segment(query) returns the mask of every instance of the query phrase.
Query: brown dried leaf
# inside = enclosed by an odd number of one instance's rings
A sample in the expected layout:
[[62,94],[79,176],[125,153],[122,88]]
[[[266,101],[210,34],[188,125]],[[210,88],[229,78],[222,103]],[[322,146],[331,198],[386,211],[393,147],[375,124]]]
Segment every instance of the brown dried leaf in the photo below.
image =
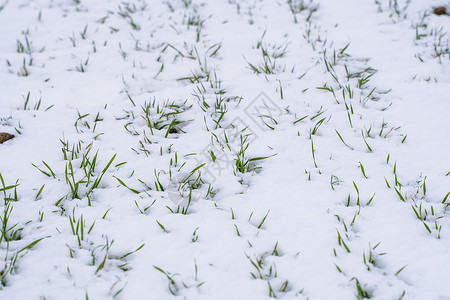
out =
[[437,15],[443,15],[447,14],[446,7],[436,7],[438,8],[434,8],[433,13]]
[[15,137],[14,136],[14,135],[8,133],[0,132],[0,144],[2,144],[7,141]]

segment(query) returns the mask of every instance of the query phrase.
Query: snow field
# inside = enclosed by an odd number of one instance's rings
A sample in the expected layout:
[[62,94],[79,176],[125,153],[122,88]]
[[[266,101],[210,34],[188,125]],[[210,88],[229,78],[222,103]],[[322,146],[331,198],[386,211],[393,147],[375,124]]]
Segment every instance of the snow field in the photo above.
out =
[[264,299],[268,298],[329,299],[449,299],[448,274],[450,179],[449,68],[448,15],[433,15],[433,7],[450,4],[441,2],[364,0],[214,1],[131,1],[5,0],[0,4],[0,61],[0,131],[15,134],[15,138],[0,145],[1,299]]

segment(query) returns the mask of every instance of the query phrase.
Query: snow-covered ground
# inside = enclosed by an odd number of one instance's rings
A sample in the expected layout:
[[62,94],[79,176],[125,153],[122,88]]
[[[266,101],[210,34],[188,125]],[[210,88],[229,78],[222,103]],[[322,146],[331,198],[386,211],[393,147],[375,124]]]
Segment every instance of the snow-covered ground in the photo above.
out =
[[450,11],[450,1],[394,0],[219,0],[215,1],[187,0],[148,1],[142,0],[0,0],[0,131],[16,136],[0,145],[0,299],[269,299],[450,299],[450,93],[450,15],[435,15],[432,9],[444,5]]

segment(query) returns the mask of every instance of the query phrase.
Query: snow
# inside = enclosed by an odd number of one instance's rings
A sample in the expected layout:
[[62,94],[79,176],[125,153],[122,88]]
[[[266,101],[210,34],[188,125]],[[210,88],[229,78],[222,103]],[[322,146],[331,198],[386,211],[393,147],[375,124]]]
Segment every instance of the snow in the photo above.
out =
[[0,299],[271,299],[450,299],[449,275],[450,219],[448,210],[450,187],[450,86],[449,15],[433,15],[434,7],[450,5],[446,1],[364,0],[215,1],[177,0],[171,1],[1,0],[0,5],[0,130],[16,136],[0,145]]

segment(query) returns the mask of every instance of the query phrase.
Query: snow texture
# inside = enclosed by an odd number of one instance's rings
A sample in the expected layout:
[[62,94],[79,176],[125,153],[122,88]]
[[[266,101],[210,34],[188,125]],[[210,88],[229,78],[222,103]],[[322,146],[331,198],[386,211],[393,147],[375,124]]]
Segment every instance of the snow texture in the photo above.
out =
[[449,1],[391,0],[248,0],[179,0],[157,1],[133,0],[0,0],[0,131],[16,136],[0,144],[0,299],[269,299],[450,299],[450,195],[450,55],[449,44],[450,16],[433,14],[435,7],[450,9]]

